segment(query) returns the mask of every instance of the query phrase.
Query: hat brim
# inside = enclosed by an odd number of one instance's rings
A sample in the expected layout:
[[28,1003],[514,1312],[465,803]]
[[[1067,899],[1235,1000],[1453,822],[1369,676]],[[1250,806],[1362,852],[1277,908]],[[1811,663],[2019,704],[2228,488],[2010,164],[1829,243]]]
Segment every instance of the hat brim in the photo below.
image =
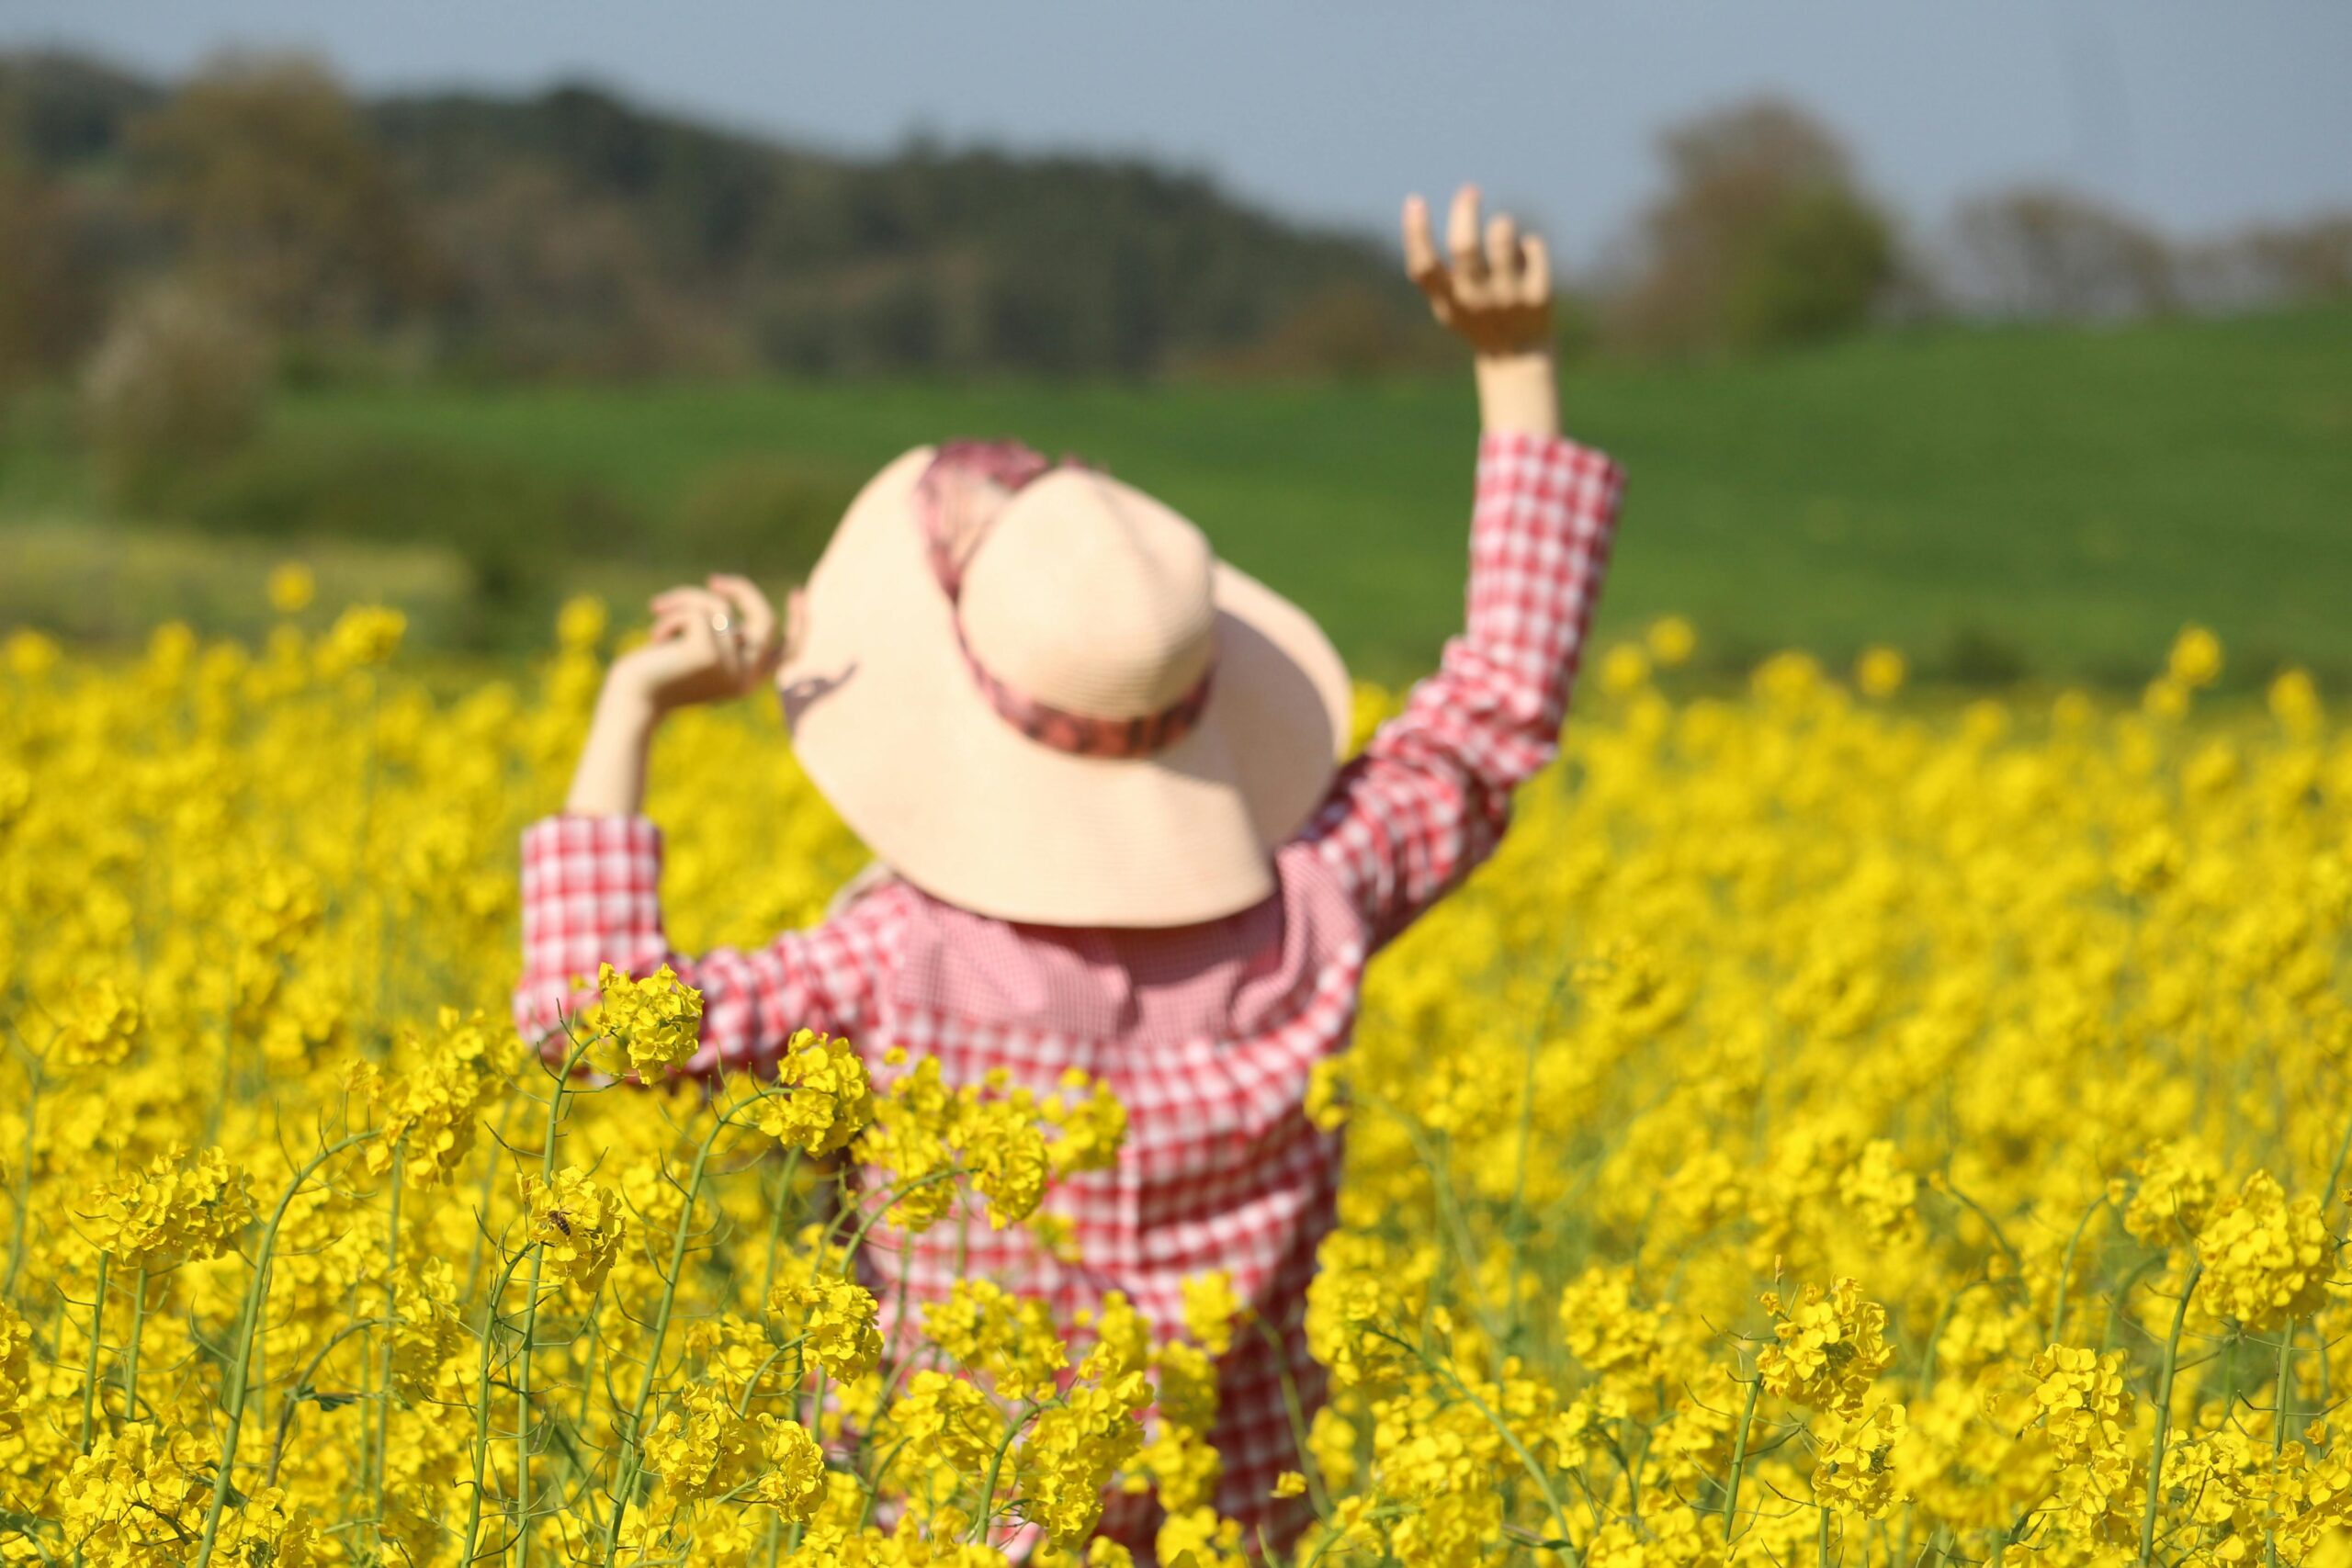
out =
[[865,843],[908,881],[944,901],[1007,920],[1064,926],[1151,927],[1195,923],[1249,908],[1272,892],[1272,849],[1296,830],[1328,791],[1351,722],[1351,689],[1343,663],[1310,616],[1251,578],[1220,562],[1216,571],[1216,671],[1201,721],[1182,739],[1147,759],[1077,757],[1027,738],[998,714],[964,667],[948,604],[926,566],[911,509],[913,489],[933,450],[910,451],[870,481],[851,507],[809,580],[801,644],[778,677],[799,763]]

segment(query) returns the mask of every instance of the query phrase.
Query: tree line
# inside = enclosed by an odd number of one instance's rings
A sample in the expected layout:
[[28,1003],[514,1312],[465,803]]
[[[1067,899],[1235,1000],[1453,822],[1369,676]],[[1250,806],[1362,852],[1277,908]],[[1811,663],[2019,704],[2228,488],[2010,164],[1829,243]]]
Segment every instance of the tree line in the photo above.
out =
[[[448,374],[514,377],[748,373],[1342,374],[1411,368],[1441,350],[1382,240],[1301,228],[1229,199],[1209,178],[1132,160],[1035,157],[912,141],[888,158],[845,159],[714,130],[578,85],[524,98],[445,92],[357,100],[320,63],[296,56],[228,56],[170,85],[72,55],[0,54],[0,383],[88,365],[123,367],[172,333],[200,333],[232,368],[255,357],[229,344],[242,333],[284,374],[322,374],[390,360]],[[2262,305],[2352,292],[2352,215],[2178,246],[2126,214],[2062,189],[2021,189],[1969,201],[1939,232],[1906,236],[1830,130],[1792,105],[1766,99],[1696,117],[1661,135],[1667,188],[1591,276],[1571,281],[1567,346],[1666,355],[1744,351],[1816,340],[1886,320],[1956,312],[2070,319]]]

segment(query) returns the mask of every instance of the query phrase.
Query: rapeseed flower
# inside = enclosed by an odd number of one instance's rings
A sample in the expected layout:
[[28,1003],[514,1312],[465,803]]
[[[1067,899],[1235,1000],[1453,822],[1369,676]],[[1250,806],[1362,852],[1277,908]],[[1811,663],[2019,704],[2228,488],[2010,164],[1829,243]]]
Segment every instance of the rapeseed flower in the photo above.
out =
[[[392,621],[363,614],[320,637],[288,621],[249,649],[162,627],[140,653],[99,662],[17,632],[0,652],[0,976],[17,1025],[0,1099],[0,1560],[158,1564],[205,1563],[455,1562],[464,1555],[709,1565],[1001,1563],[1016,1540],[1036,1562],[1114,1566],[1157,1502],[1162,1561],[1236,1562],[1261,1517],[1315,1517],[1289,1561],[1752,1568],[1818,1558],[1880,1568],[1917,1556],[2073,1567],[2157,1557],[2191,1568],[2337,1568],[2352,1533],[2352,1451],[2330,1420],[2352,1305],[2330,1282],[2345,1224],[2335,1152],[2352,1118],[2352,750],[2308,671],[2280,676],[2260,700],[2211,695],[2220,650],[2186,637],[2142,707],[2093,694],[1989,694],[1951,710],[1800,656],[1769,660],[1743,691],[1682,692],[1694,632],[1655,625],[1570,730],[1564,789],[1538,784],[1497,860],[1371,966],[1353,1049],[1299,1067],[1314,1127],[1347,1130],[1346,1168],[1304,1303],[1287,1296],[1306,1259],[1204,1258],[1230,1273],[1129,1301],[1073,1243],[1089,1205],[1118,1202],[1127,1111],[1105,1078],[960,1080],[944,1059],[805,1035],[710,1096],[657,1085],[700,1050],[693,993],[659,975],[616,977],[572,1029],[602,1071],[556,1081],[492,1010],[511,975],[515,829],[560,799],[613,628],[590,604],[566,608],[547,661],[454,690],[403,668]],[[673,722],[704,767],[655,776],[678,946],[741,948],[814,918],[865,858],[768,727],[699,711]],[[967,1279],[900,1299],[868,1270],[919,1226],[972,1249]],[[1219,1369],[1288,1379],[1299,1431],[1222,1427]],[[1395,709],[1394,694],[1361,686],[1360,731]]]

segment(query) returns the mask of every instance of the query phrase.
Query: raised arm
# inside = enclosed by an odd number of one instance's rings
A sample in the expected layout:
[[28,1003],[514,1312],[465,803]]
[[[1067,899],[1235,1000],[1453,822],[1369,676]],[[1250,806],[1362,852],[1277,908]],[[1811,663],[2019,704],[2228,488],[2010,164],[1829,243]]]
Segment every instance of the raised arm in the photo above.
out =
[[1422,201],[1408,201],[1404,221],[1408,268],[1439,319],[1473,346],[1482,423],[1472,522],[1465,630],[1448,643],[1437,672],[1416,685],[1404,708],[1344,770],[1305,835],[1334,870],[1379,944],[1394,937],[1492,852],[1507,826],[1511,793],[1553,758],[1615,524],[1623,478],[1609,458],[1560,437],[1551,341],[1549,260],[1541,242],[1499,214],[1480,231],[1476,188],[1464,187],[1450,214],[1449,261],[1439,261]]
[[641,814],[646,756],[662,717],[681,705],[742,695],[763,683],[781,660],[785,642],[765,599],[744,580],[721,577],[703,588],[675,589],[654,600],[655,626],[649,644],[614,661],[562,813],[528,828],[522,845],[523,969],[513,998],[516,1022],[526,1037],[560,1053],[564,1018],[594,998],[573,983],[607,964],[640,978],[666,964],[704,996],[700,1050],[687,1066],[694,1073],[767,1066],[798,1028],[855,1035],[870,1016],[874,978],[903,908],[899,893],[886,887],[812,931],[787,933],[758,950],[719,949],[696,957],[675,951],[667,938],[659,898],[662,842],[659,829]]

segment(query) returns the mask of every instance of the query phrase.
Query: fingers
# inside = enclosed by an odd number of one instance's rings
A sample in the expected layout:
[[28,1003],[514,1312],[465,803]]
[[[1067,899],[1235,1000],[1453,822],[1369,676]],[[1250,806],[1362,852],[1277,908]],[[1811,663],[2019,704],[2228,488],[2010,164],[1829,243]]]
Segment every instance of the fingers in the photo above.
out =
[[1552,288],[1550,254],[1541,238],[1521,231],[1517,218],[1503,212],[1481,222],[1479,186],[1464,183],[1452,197],[1442,260],[1433,238],[1428,204],[1418,195],[1408,197],[1401,212],[1407,273],[1429,298],[1436,318],[1481,355],[1522,352],[1546,340]]
[[658,644],[675,641],[686,634],[698,617],[689,612],[674,609],[657,615],[649,633],[648,641]]
[[1524,302],[1534,305],[1546,304],[1551,297],[1553,272],[1547,245],[1540,236],[1529,233],[1520,242],[1523,268],[1521,297]]
[[1427,203],[1418,193],[1406,198],[1402,220],[1405,261],[1408,277],[1434,299],[1441,299],[1449,291],[1445,269],[1437,254]]
[[708,579],[709,588],[731,608],[751,670],[763,676],[780,657],[783,651],[775,614],[766,596],[746,578],[729,574],[716,574]]
[[1479,190],[1475,185],[1465,184],[1456,191],[1449,215],[1448,245],[1456,287],[1483,280],[1487,271],[1479,243]]
[[744,612],[731,598],[712,589],[697,587],[680,587],[664,592],[650,602],[650,607],[657,617],[673,615],[722,623],[718,629],[733,632],[743,631],[746,621]]
[[1515,220],[1508,213],[1497,213],[1486,224],[1486,258],[1490,278],[1508,291],[1515,291],[1521,275],[1522,262],[1518,227]]
[[729,612],[721,611],[698,618],[686,636],[698,648],[709,667],[730,687],[741,687],[750,656],[737,624]]
[[674,612],[689,612],[704,615],[723,612],[732,615],[731,609],[717,595],[706,588],[691,585],[681,585],[665,591],[654,596],[650,603],[650,609],[657,617]]
[[744,614],[730,598],[710,589],[682,585],[656,595],[650,605],[655,617],[651,640],[682,644],[699,657],[701,666],[740,686],[752,661],[749,630]]

